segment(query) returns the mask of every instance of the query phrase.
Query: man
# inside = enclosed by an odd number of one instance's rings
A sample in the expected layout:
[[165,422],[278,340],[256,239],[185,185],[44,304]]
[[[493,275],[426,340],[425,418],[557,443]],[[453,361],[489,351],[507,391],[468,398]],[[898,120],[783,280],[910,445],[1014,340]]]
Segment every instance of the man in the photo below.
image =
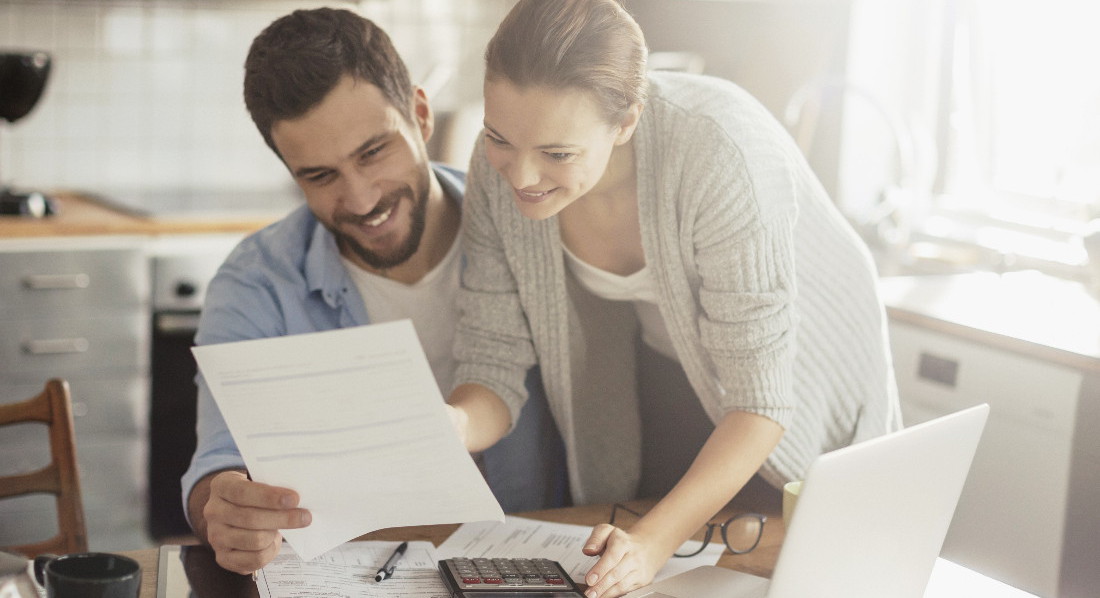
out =
[[[458,242],[464,174],[429,162],[425,145],[433,131],[433,115],[425,91],[410,84],[408,73],[386,34],[371,22],[347,10],[321,9],[296,11],[275,21],[253,41],[245,66],[245,102],[255,124],[304,192],[307,202],[280,221],[247,238],[234,250],[209,286],[195,342],[201,345],[320,331],[404,318],[412,319],[442,392],[448,393],[455,363],[451,351],[462,257]],[[200,373],[196,454],[182,481],[185,510],[197,535],[211,545],[222,568],[242,573],[254,572],[275,558],[282,538],[278,530],[308,526],[311,516],[294,491],[250,481],[237,448]],[[507,512],[563,505],[566,496],[560,440],[550,418],[535,369],[526,383],[535,407],[527,409],[511,436],[481,455],[484,475]],[[369,400],[369,389],[349,389],[347,400]]]

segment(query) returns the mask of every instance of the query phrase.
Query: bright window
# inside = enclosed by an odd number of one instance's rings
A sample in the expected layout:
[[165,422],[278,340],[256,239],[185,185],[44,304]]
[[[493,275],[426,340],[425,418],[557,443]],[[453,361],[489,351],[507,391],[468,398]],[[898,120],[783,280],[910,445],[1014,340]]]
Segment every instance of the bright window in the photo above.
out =
[[938,143],[944,151],[932,216],[926,223],[927,233],[951,235],[949,231],[970,230],[971,241],[1001,251],[1071,269],[1082,266],[1087,259],[1079,237],[1089,220],[1100,217],[1100,37],[1095,33],[1100,21],[1100,4],[1092,0],[959,0],[953,24],[953,51],[945,81],[950,86],[950,108],[940,115],[947,119]]

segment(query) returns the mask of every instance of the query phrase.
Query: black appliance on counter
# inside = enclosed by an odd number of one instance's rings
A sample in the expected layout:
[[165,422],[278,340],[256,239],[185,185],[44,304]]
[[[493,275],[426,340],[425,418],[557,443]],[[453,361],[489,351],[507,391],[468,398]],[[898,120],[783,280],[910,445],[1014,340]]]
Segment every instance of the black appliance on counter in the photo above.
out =
[[[0,117],[10,123],[14,123],[28,114],[38,102],[43,92],[51,70],[52,61],[49,54],[41,51],[28,52],[0,52]],[[50,198],[38,191],[19,192],[9,187],[0,185],[0,214],[41,217],[56,213],[56,207]]]

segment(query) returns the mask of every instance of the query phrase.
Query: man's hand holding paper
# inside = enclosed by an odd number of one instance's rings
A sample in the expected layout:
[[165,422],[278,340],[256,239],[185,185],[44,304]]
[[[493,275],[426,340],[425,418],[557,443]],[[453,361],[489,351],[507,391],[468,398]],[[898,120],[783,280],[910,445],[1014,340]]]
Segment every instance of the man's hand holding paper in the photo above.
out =
[[282,543],[281,529],[294,529],[308,526],[312,518],[309,511],[297,507],[299,499],[297,493],[290,489],[275,487],[249,480],[243,471],[229,470],[215,475],[203,491],[208,493],[208,498],[203,498],[204,506],[205,537],[215,551],[217,563],[225,569],[243,574],[252,573],[265,566],[279,554]]
[[307,528],[283,530],[287,540],[303,560],[309,560],[348,540],[377,529],[400,526],[504,519],[502,510],[459,439],[411,323],[406,321],[194,348],[196,359],[254,480],[277,487],[294,489],[300,497],[299,505],[310,512],[313,520]]

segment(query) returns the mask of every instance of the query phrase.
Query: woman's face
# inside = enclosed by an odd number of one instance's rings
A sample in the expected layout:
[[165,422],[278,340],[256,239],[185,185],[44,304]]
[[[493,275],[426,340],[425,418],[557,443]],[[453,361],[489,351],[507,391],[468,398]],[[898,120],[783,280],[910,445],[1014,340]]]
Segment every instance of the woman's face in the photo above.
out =
[[588,93],[574,89],[559,90],[541,86],[522,88],[502,77],[486,81],[484,89],[485,101],[485,149],[488,162],[511,185],[515,203],[524,217],[539,220],[553,216],[579,198],[599,187],[615,147],[629,141],[637,119],[628,117],[626,125],[608,125],[598,106]]

